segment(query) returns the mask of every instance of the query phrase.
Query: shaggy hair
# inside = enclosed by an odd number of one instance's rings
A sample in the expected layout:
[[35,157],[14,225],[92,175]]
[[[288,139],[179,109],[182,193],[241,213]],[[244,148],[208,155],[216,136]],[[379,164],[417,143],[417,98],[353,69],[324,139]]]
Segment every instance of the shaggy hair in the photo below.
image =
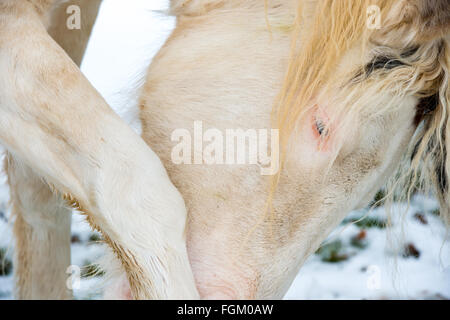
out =
[[[450,166],[447,157],[447,146],[450,141],[449,132],[449,100],[450,44],[448,30],[450,23],[450,11],[444,1],[396,1],[384,0],[336,1],[330,0],[300,1],[294,27],[291,58],[281,91],[277,99],[273,116],[274,127],[280,130],[281,167],[285,161],[292,135],[302,116],[314,106],[314,102],[327,92],[336,93],[337,116],[340,120],[338,130],[343,130],[356,114],[381,92],[392,95],[392,102],[381,110],[373,110],[373,116],[395,108],[405,96],[416,96],[419,100],[416,118],[417,129],[397,173],[389,184],[389,196],[404,194],[407,199],[416,188],[428,192],[432,185],[441,204],[441,215],[446,223],[450,225],[450,217],[448,197],[448,181]],[[346,53],[354,47],[362,51],[358,70],[350,70],[347,77],[333,73]],[[368,5],[378,5],[382,19],[381,29],[370,30],[366,25]],[[280,177],[279,173],[272,178],[270,191],[269,208]],[[339,152],[339,145],[330,166]]]

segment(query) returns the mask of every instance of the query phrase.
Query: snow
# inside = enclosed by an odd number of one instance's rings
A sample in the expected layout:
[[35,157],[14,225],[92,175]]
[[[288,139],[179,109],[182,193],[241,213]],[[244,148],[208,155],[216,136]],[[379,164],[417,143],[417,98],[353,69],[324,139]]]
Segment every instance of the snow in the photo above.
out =
[[[392,216],[392,228],[360,227],[348,221],[367,215],[382,222],[387,217],[383,206],[370,211],[366,209],[350,213],[346,221],[337,228],[325,243],[340,243],[339,254],[347,259],[335,263],[323,261],[325,254],[315,254],[310,257],[300,271],[285,298],[292,299],[450,299],[450,248],[448,232],[435,212],[438,207],[437,202],[432,198],[416,194],[408,208],[405,204],[395,204]],[[139,123],[133,120],[136,114],[135,101],[132,97],[139,87],[145,74],[145,68],[174,26],[174,19],[163,14],[167,7],[167,0],[131,0],[127,1],[105,0],[83,63],[82,70],[111,106],[139,131]],[[90,228],[81,215],[74,213],[72,231],[72,265],[85,267],[95,263],[102,254],[103,246],[97,241],[98,236]],[[8,203],[9,194],[4,175],[0,175],[0,250],[6,250],[6,259],[11,260],[13,249],[12,225],[5,220],[10,214]],[[76,299],[101,299],[102,277],[82,278],[80,287],[74,290]],[[0,277],[0,299],[12,299],[13,279],[11,273]],[[404,247],[410,243],[419,254],[403,257]],[[362,249],[352,244],[352,238],[359,234],[362,238]]]
[[[450,298],[450,250],[449,237],[445,243],[446,229],[439,217],[432,213],[439,206],[433,199],[417,195],[402,220],[401,215],[406,209],[406,204],[397,204],[392,213],[393,225],[389,230],[374,228],[365,229],[368,246],[363,249],[354,248],[349,244],[351,238],[362,230],[354,225],[342,224],[329,239],[341,239],[345,244],[350,256],[349,260],[338,263],[323,263],[318,254],[310,257],[299,273],[286,296],[287,299],[429,299]],[[405,258],[401,256],[402,248],[409,243],[413,244],[420,253],[419,258],[409,257]],[[370,213],[370,217],[386,218],[385,208],[379,208]],[[415,217],[415,213],[423,213],[427,222],[426,226]],[[352,212],[349,216],[361,216],[363,212]],[[398,237],[397,241],[388,241],[389,237]],[[405,233],[402,237],[402,228]]]

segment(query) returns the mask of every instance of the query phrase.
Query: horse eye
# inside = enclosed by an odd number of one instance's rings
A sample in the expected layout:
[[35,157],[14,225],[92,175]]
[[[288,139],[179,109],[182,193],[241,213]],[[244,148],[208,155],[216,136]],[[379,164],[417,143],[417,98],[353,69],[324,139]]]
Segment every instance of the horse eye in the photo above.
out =
[[328,130],[327,130],[325,125],[322,120],[316,118],[315,121],[316,128],[318,132],[321,136],[326,136],[328,134]]

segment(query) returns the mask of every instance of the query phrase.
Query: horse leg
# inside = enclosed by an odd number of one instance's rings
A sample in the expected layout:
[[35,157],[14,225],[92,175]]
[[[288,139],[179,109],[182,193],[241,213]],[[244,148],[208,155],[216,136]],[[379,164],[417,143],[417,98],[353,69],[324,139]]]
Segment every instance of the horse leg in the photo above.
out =
[[[51,191],[47,184],[27,166],[8,154],[6,160],[5,165],[11,192],[11,201],[13,213],[15,218],[14,233],[16,239],[15,266],[16,298],[21,299],[66,299],[71,297],[70,291],[66,284],[67,275],[66,270],[70,263],[70,210],[61,196]],[[68,54],[76,64],[80,65],[83,56],[96,18],[101,0],[73,0],[59,5],[51,13],[50,26],[47,31],[53,38]],[[68,15],[65,8],[72,5],[78,5],[81,11],[81,30],[69,30],[65,25]]]
[[185,235],[186,211],[182,197],[172,184],[160,160],[139,136],[119,118],[81,73],[76,65],[48,34],[40,18],[27,0],[3,0],[0,4],[0,68],[2,75],[0,90],[0,141],[15,159],[28,166],[49,185],[61,194],[63,198],[86,214],[91,225],[101,231],[126,272],[133,298],[149,299],[182,298],[194,298],[198,297],[186,250]]
[[66,271],[70,263],[70,234],[71,210],[60,196],[52,192],[46,183],[28,167],[16,160],[9,153],[5,160],[5,168],[10,186],[13,215],[15,219],[14,226],[14,235],[16,240],[15,253],[15,270],[16,298],[21,299],[67,299],[71,297],[70,291],[66,284],[67,275]]

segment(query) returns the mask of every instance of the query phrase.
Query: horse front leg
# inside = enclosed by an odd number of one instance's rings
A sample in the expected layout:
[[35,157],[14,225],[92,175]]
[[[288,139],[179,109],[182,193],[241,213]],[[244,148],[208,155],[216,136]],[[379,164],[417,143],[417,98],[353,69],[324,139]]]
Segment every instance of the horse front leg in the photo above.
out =
[[133,132],[109,107],[104,100],[84,77],[76,65],[48,34],[38,15],[27,0],[5,0],[0,3],[0,68],[2,75],[0,87],[0,141],[14,157],[28,166],[69,202],[85,213],[92,226],[100,230],[125,269],[133,298],[139,299],[194,298],[198,297],[186,250],[185,231],[186,211],[182,197],[170,181],[159,159],[138,135]]
[[64,201],[60,195],[53,193],[47,184],[27,166],[13,158],[10,154],[6,154],[5,165],[11,196],[12,214],[14,218],[14,231],[15,243],[14,256],[15,298],[20,299],[70,299],[72,295],[70,289],[66,284],[68,279],[67,270],[70,264],[70,249],[71,209]]
[[[30,168],[8,153],[5,164],[11,196],[11,202],[14,221],[15,248],[14,252],[15,260],[15,296],[19,299],[70,299],[72,295],[70,289],[67,285],[68,276],[66,271],[70,264],[70,249],[71,209],[60,195],[53,192],[49,186]],[[102,0],[71,0],[57,3],[49,7],[38,10],[49,17],[50,26],[46,29],[52,37],[66,52],[78,66],[80,65]],[[80,29],[70,29],[65,25],[68,18],[67,8],[75,4],[82,14],[80,18]]]

